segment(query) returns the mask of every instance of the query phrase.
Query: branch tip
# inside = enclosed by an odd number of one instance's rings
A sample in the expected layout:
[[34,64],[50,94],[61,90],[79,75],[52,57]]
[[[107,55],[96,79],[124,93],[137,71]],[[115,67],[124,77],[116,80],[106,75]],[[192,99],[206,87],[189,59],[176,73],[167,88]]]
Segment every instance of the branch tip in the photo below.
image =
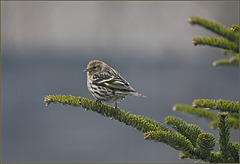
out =
[[217,65],[217,61],[214,61],[212,64],[212,66],[216,67]]
[[175,111],[177,110],[176,106],[173,106],[172,110]]
[[192,43],[195,47],[196,46],[198,45],[196,41],[192,41]]
[[193,104],[192,107],[197,108],[197,105]]
[[195,25],[195,24],[197,21],[197,19],[189,18],[188,17],[188,21],[191,25]]
[[143,138],[146,140],[151,140],[151,134],[149,134]]
[[231,30],[231,31],[235,32],[239,32],[239,26],[237,25],[232,25]]
[[44,104],[45,102],[47,107],[51,102],[52,101],[48,98],[47,97],[44,101]]

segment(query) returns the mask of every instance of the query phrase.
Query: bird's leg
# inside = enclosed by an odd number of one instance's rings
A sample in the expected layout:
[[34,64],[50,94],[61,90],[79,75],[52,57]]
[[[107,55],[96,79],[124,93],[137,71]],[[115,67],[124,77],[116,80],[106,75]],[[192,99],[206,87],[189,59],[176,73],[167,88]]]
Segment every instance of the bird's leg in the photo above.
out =
[[119,111],[119,109],[117,107],[117,101],[115,104],[115,110]]
[[102,103],[100,99],[99,101],[97,98],[96,103],[102,104],[100,103]]

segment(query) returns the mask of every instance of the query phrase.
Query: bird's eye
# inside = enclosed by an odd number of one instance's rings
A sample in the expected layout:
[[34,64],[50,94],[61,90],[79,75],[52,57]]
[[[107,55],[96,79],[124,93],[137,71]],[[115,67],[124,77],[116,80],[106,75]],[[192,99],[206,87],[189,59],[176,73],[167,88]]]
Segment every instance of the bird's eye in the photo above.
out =
[[94,66],[93,69],[96,69],[96,66]]

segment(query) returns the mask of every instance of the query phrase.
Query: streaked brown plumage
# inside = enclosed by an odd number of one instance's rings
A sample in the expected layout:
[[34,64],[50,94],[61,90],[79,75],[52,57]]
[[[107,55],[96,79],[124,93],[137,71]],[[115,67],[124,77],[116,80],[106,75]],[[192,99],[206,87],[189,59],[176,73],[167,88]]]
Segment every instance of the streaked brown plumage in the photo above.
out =
[[117,103],[122,101],[126,96],[131,95],[132,95],[144,97],[147,97],[135,91],[125,79],[115,70],[114,69],[103,62],[98,60],[93,60],[89,62],[87,68],[83,71],[88,73],[87,74],[87,85],[90,92],[97,100],[97,102],[98,102],[115,103],[115,109],[117,109]]

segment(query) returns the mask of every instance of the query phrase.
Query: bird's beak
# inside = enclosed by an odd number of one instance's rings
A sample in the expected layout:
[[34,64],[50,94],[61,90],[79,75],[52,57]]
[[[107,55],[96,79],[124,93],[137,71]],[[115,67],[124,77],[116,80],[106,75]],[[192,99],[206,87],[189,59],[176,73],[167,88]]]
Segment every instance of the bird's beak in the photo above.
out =
[[88,72],[92,69],[91,68],[87,68],[82,71],[84,72]]

